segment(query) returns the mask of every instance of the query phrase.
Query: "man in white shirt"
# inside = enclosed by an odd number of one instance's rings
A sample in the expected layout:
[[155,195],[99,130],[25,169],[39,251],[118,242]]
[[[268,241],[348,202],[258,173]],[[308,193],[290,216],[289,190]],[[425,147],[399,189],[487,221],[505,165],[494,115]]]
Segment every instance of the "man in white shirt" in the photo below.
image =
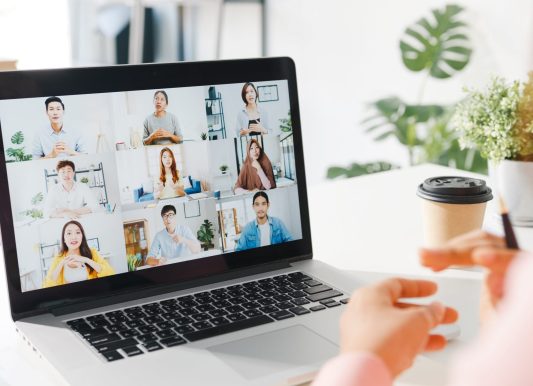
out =
[[62,157],[80,155],[78,154],[86,153],[85,144],[82,136],[71,128],[66,131],[63,123],[64,109],[64,104],[59,97],[54,96],[46,99],[45,103],[46,111],[50,124],[46,127],[36,133],[32,151],[33,159]]
[[45,215],[52,218],[78,218],[83,215],[94,212],[98,209],[98,203],[90,189],[86,184],[78,182],[74,180],[75,172],[75,164],[69,160],[59,161],[56,168],[60,182],[49,189],[45,204]]

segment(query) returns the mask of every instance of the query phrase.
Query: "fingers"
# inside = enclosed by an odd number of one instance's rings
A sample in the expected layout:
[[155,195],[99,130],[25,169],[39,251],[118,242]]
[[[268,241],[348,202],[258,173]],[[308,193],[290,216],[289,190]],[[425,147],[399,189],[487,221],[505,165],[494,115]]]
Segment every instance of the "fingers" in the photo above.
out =
[[422,248],[419,252],[421,265],[431,268],[435,271],[439,271],[453,265],[471,266],[475,264],[472,257],[472,253],[478,248],[505,248],[505,242],[502,238],[480,230],[478,230],[457,237],[449,241],[444,248],[434,249]]
[[447,342],[445,337],[441,335],[430,335],[424,348],[424,351],[434,351],[441,350],[446,347]]
[[483,266],[487,268],[492,272],[497,273],[506,273],[509,265],[519,252],[518,250],[512,250],[501,248],[481,248],[473,251],[472,256],[472,260],[477,264]]
[[391,278],[379,283],[375,286],[378,292],[389,297],[386,299],[392,303],[396,303],[398,299],[403,298],[425,297],[434,294],[437,290],[437,284],[431,281],[423,280],[414,280],[399,278]]
[[[459,314],[458,313],[454,308],[448,307],[444,307],[444,314],[442,318],[439,322],[439,324],[450,324],[456,322],[458,319]],[[401,302],[399,302],[395,304],[395,307],[402,309],[414,309],[424,307],[429,307],[425,305],[420,305]]]

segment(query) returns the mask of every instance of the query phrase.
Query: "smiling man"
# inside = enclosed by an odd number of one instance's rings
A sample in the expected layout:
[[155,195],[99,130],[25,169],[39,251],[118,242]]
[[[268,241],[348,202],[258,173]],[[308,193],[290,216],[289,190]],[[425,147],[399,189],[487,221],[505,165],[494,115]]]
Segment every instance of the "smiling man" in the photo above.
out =
[[169,260],[174,260],[200,252],[201,246],[199,242],[193,234],[189,227],[177,223],[176,214],[176,208],[172,205],[165,205],[161,211],[161,215],[165,228],[156,234],[152,243],[146,262],[149,266],[155,266],[163,264]]
[[236,251],[282,243],[292,240],[292,236],[282,221],[276,217],[268,216],[268,210],[270,205],[268,196],[264,191],[259,191],[253,196],[252,205],[257,218],[245,225],[242,232],[235,249]]
[[53,218],[69,218],[73,219],[78,218],[83,215],[97,211],[99,205],[95,197],[87,185],[74,180],[75,174],[75,164],[69,160],[63,160],[58,162],[56,169],[59,177],[59,182],[50,188],[47,195],[45,203],[45,216]]
[[86,152],[85,145],[82,136],[71,128],[65,129],[63,121],[65,107],[63,102],[59,97],[53,96],[45,99],[46,113],[49,120],[49,125],[38,132],[35,138],[32,153],[33,159],[62,157],[79,155]]

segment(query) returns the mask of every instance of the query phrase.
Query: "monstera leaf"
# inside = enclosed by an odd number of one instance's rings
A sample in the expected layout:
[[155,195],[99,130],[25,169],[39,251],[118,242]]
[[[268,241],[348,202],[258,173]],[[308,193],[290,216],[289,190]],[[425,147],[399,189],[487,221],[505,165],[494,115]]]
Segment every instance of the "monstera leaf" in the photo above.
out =
[[24,140],[24,136],[22,132],[23,131],[17,131],[11,138],[11,142],[18,145],[22,144]]
[[432,18],[423,18],[405,30],[404,36],[400,42],[400,46],[403,62],[408,69],[415,72],[427,70],[430,76],[440,79],[450,78],[456,72],[460,71],[468,64],[472,51],[469,47],[469,40],[464,31],[466,24],[458,18],[464,9],[457,5],[448,5],[443,9],[432,10]]

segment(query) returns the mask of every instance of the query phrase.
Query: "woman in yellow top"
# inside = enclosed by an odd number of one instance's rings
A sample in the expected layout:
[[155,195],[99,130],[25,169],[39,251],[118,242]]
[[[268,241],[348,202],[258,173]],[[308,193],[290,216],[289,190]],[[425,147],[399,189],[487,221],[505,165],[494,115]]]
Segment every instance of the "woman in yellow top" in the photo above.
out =
[[160,176],[155,191],[155,197],[159,199],[179,197],[185,196],[184,185],[182,180],[179,175],[174,155],[171,149],[165,146],[160,153]]
[[115,273],[113,268],[99,255],[96,249],[92,249],[88,246],[83,227],[79,222],[73,220],[66,223],[62,230],[62,236],[61,249],[58,255],[54,257],[52,263],[44,281],[43,287],[50,287],[90,279],[98,278],[111,275]]

